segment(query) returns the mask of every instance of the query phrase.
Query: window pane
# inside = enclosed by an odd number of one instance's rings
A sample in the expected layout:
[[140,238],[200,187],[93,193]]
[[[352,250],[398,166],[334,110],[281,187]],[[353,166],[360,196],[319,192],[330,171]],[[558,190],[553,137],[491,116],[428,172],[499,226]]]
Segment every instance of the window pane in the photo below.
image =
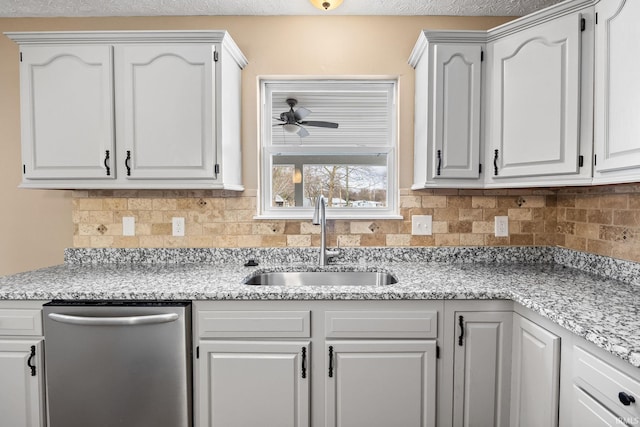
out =
[[337,208],[352,207],[387,208],[387,166],[345,165],[305,165],[303,171],[304,193],[304,200],[305,206],[311,206],[316,198],[321,194],[327,199],[327,206]]
[[286,207],[295,206],[295,194],[294,189],[295,169],[293,165],[274,165],[272,171],[272,193],[271,207]]
[[387,192],[388,178],[387,154],[381,153],[365,155],[285,155],[281,154],[273,156],[272,177],[272,196],[271,207],[282,208],[297,206],[311,207],[318,196],[322,194],[327,200],[328,207],[335,208],[388,208]]

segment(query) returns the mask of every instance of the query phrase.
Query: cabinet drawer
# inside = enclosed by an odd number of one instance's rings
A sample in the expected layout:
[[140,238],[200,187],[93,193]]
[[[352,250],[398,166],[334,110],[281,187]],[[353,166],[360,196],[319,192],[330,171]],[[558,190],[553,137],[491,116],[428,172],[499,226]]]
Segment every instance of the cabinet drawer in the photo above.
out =
[[43,334],[42,329],[42,319],[41,310],[37,309],[0,309],[0,335],[15,336],[25,336],[32,335],[39,336]]
[[310,311],[201,311],[198,315],[198,336],[202,338],[220,337],[310,337]]
[[[628,416],[634,419],[640,420],[640,380],[631,377],[597,357],[589,353],[580,347],[574,346],[573,358],[575,377],[575,382],[600,401],[619,416]],[[636,402],[627,406],[623,405],[619,398],[619,392],[623,392],[634,397]]]
[[437,312],[433,311],[327,311],[325,315],[325,331],[326,337],[333,338],[437,338]]

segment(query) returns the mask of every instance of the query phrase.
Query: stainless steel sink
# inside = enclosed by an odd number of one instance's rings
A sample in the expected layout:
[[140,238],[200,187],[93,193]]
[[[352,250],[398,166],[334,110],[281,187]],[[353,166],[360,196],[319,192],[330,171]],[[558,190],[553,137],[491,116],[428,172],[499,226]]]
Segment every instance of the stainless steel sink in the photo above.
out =
[[376,286],[393,284],[397,283],[397,279],[389,272],[350,271],[342,272],[316,271],[304,271],[302,272],[262,272],[245,280],[244,284],[250,285],[271,286]]

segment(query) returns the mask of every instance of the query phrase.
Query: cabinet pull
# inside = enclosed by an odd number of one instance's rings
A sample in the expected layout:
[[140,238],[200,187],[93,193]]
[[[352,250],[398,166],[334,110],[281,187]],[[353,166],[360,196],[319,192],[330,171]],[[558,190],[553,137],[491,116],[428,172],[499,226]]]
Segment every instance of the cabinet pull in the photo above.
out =
[[497,176],[498,174],[498,167],[497,163],[499,155],[499,151],[497,148],[494,153],[494,176]]
[[441,174],[441,165],[442,163],[441,150],[437,150],[437,158],[438,162],[437,167],[437,176],[440,176]]
[[329,346],[328,350],[329,352],[328,356],[329,358],[329,362],[328,375],[331,379],[333,376],[333,346]]
[[619,392],[618,397],[621,403],[625,406],[629,406],[632,404],[630,403],[635,403],[635,397],[624,392]]
[[36,366],[32,364],[32,361],[35,356],[36,348],[35,346],[31,346],[31,348],[30,357],[28,358],[27,365],[31,370],[31,376],[36,376]]
[[306,370],[307,372],[306,365],[306,347],[302,347],[301,366],[301,376],[304,380],[306,377]]
[[125,161],[125,166],[127,170],[127,176],[130,176],[131,174],[130,159],[131,161],[131,152],[132,151],[128,150],[126,152],[127,155]]
[[462,315],[460,315],[458,321],[458,322],[460,329],[460,334],[458,340],[459,347],[463,345],[464,331],[464,319]]
[[105,153],[104,166],[106,170],[106,175],[108,176],[112,175],[110,173],[110,168],[108,164],[108,163],[110,159],[110,151],[108,150],[107,149]]

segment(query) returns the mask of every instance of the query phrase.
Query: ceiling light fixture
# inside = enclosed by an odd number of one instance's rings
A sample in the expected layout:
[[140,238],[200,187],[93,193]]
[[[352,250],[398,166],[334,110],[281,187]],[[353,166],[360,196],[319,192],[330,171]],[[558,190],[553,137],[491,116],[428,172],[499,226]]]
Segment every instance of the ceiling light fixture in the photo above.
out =
[[335,9],[341,5],[343,0],[310,0],[311,3],[317,8],[321,10],[326,10],[326,11]]
[[294,133],[298,132],[300,128],[297,125],[293,124],[286,124],[284,125],[283,126],[284,130],[290,133]]

